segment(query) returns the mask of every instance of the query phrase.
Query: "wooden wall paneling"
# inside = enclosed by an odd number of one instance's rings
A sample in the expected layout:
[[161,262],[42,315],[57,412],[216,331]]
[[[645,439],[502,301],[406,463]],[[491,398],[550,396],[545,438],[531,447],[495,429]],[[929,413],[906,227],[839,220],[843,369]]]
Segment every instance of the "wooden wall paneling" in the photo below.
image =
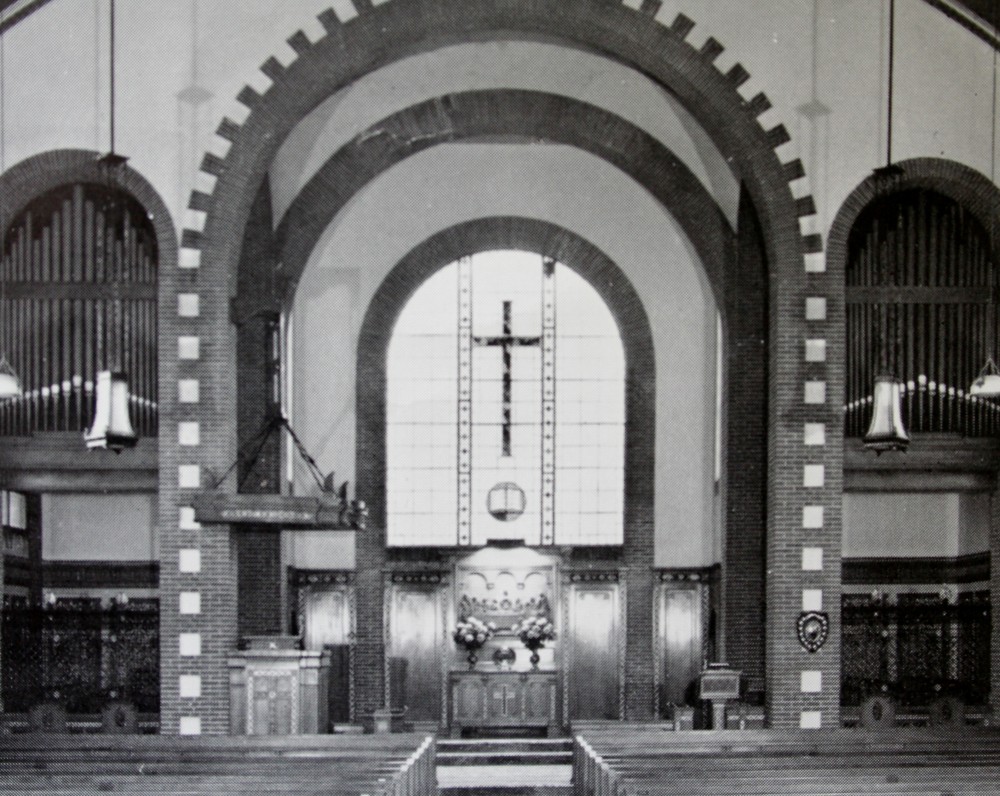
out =
[[566,653],[572,663],[565,674],[569,679],[569,720],[592,719],[620,719],[620,668],[618,664],[618,654],[624,642],[621,636],[619,583],[615,582],[575,582],[563,594],[569,601],[569,626],[565,635]]

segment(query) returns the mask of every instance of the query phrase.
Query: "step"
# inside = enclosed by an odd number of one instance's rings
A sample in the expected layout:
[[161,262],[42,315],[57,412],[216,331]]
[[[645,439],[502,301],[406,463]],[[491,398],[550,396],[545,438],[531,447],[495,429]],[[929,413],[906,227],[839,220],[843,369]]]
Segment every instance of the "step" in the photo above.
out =
[[439,752],[463,752],[488,753],[494,751],[506,752],[519,751],[572,751],[573,740],[569,738],[514,738],[452,739],[442,739],[438,741],[437,746]]
[[437,762],[439,766],[523,765],[569,765],[572,761],[572,741],[568,739],[507,738],[503,739],[481,739],[443,740],[439,741],[437,751]]
[[439,767],[437,773],[439,792],[445,796],[569,796],[572,777],[570,765],[523,766],[513,765],[488,765],[490,766]]
[[572,752],[560,750],[549,751],[521,750],[494,750],[480,752],[468,751],[446,752],[438,751],[437,756],[437,765],[442,766],[520,765],[569,765],[572,761]]
[[527,785],[494,785],[490,786],[466,786],[440,787],[437,792],[442,796],[571,796],[573,792],[572,786],[566,785],[539,785],[535,786]]

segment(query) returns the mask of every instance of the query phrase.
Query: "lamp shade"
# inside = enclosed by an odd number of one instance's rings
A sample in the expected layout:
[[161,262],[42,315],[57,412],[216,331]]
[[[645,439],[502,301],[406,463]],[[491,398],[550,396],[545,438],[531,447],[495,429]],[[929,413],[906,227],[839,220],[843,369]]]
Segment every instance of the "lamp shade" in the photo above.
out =
[[986,364],[977,377],[972,383],[968,391],[969,395],[983,397],[995,397],[1000,396],[1000,373],[991,355],[987,360]]
[[84,435],[85,444],[90,449],[105,448],[118,453],[137,444],[138,438],[129,418],[129,394],[127,378],[123,372],[102,371],[97,374],[96,387],[95,409],[92,426]]
[[7,398],[17,398],[21,393],[21,383],[18,379],[16,374],[5,356],[0,356],[0,400]]
[[891,375],[883,374],[875,377],[872,405],[874,409],[868,430],[863,439],[865,447],[879,454],[884,451],[905,450],[910,441],[902,422],[902,384]]

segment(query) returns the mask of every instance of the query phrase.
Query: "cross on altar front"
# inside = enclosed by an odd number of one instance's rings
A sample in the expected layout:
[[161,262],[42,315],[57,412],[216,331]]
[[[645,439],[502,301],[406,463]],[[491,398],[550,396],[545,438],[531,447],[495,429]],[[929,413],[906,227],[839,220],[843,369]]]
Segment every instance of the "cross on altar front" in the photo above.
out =
[[481,346],[500,346],[503,362],[502,393],[502,455],[511,456],[511,431],[512,353],[514,346],[540,346],[542,340],[540,336],[531,337],[513,336],[512,331],[512,301],[502,301],[503,311],[502,335],[498,337],[473,337],[474,344]]

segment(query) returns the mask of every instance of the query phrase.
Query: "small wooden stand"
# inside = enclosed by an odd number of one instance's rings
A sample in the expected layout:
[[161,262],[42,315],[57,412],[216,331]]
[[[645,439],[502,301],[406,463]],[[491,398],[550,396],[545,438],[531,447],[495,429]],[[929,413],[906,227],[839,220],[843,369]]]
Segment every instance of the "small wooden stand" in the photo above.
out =
[[328,686],[330,655],[328,651],[301,650],[298,636],[256,636],[247,639],[248,649],[229,659],[230,679],[230,732],[239,735],[281,735],[328,733]]

